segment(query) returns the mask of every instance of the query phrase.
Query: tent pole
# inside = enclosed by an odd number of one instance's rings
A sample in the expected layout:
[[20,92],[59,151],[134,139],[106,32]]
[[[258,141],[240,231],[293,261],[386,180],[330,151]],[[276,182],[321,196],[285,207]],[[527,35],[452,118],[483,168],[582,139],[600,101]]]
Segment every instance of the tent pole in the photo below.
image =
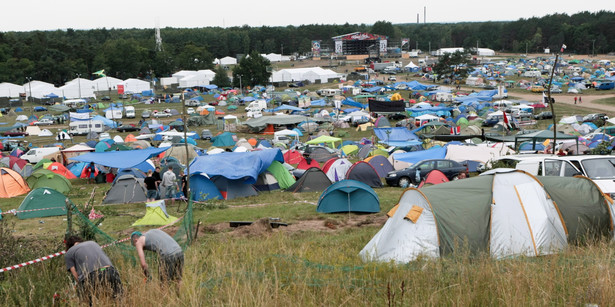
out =
[[556,53],[556,56],[554,64],[552,68],[547,90],[548,103],[549,103],[552,114],[553,126],[553,137],[554,135],[553,141],[552,152],[555,153],[555,147],[557,144],[557,128],[555,112],[554,107],[554,103],[552,103],[551,96],[551,88],[554,75],[557,64],[559,57],[559,53]]

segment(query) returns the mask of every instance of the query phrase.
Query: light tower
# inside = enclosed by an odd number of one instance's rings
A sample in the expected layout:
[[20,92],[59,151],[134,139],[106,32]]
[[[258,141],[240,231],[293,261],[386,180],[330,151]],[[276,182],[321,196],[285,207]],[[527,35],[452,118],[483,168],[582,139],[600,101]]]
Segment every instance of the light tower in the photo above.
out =
[[156,22],[155,32],[156,50],[157,51],[159,52],[163,50],[161,34],[160,33],[160,29],[158,19]]

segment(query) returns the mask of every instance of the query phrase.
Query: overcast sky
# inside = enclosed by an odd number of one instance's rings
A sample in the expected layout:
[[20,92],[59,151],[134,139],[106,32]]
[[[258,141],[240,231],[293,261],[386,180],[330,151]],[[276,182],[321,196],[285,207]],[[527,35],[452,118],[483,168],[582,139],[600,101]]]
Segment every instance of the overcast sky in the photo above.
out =
[[418,13],[423,23],[423,8],[427,6],[427,22],[500,21],[516,20],[520,18],[540,17],[548,14],[561,13],[573,14],[582,11],[615,10],[614,0],[602,0],[580,1],[576,0],[544,1],[528,0],[498,1],[459,0],[373,1],[362,0],[356,1],[333,1],[314,0],[310,1],[276,0],[257,1],[251,0],[218,1],[178,0],[121,0],[104,0],[100,1],[76,0],[3,0],[1,4],[3,13],[0,19],[0,32],[62,29],[127,28],[154,28],[157,22],[161,28],[169,27],[186,28],[217,26],[223,27],[240,26],[246,24],[250,26],[279,26],[309,24],[343,24],[347,22],[353,24],[372,24],[377,21],[384,20],[394,23],[416,23]]

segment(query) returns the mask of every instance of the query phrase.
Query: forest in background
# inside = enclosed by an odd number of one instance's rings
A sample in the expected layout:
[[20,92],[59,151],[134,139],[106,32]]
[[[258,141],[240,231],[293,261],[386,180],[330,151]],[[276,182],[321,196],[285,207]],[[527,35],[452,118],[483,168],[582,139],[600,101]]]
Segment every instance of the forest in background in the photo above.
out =
[[404,24],[392,24],[386,21],[377,21],[372,25],[356,24],[328,25],[324,24],[278,27],[250,27],[162,28],[163,51],[156,51],[155,29],[110,29],[38,31],[24,32],[0,32],[0,82],[24,83],[30,78],[60,85],[76,77],[93,78],[92,72],[105,69],[107,75],[123,79],[134,77],[145,78],[166,76],[180,69],[195,70],[213,68],[213,59],[256,51],[260,53],[306,54],[310,52],[311,40],[321,40],[324,47],[332,44],[331,37],[352,32],[367,32],[389,36],[390,45],[398,45],[402,38],[410,38],[410,47],[425,51],[448,47],[474,47],[489,48],[500,52],[523,53],[542,53],[544,48],[558,49],[563,44],[567,45],[566,53],[579,54],[602,54],[615,51],[615,12],[602,11],[598,12],[581,12],[573,15],[561,14],[504,22],[495,22]]

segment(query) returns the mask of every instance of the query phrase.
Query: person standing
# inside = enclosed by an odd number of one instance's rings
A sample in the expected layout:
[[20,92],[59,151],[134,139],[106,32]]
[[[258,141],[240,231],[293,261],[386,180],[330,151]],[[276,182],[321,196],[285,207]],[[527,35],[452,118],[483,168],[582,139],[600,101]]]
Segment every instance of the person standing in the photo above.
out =
[[574,100],[574,104],[577,104],[577,98],[575,95]]
[[148,278],[150,277],[147,263],[145,257],[145,250],[157,253],[159,260],[159,274],[160,280],[164,282],[171,281],[181,282],[184,263],[184,254],[180,246],[171,236],[159,229],[153,229],[143,233],[136,231],[131,234],[131,239],[132,245],[136,248],[140,264],[143,270],[144,275]]
[[96,174],[96,170],[94,162],[91,162],[87,167],[88,179],[88,183],[90,184],[94,183],[94,179]]
[[578,99],[580,105],[581,102],[582,104],[582,98],[580,95]]
[[158,182],[153,176],[153,172],[154,171],[150,170],[147,172],[147,176],[144,180],[145,186],[146,184],[147,194],[147,202],[149,202],[153,201],[157,198],[158,190]]
[[172,166],[169,166],[167,171],[163,175],[162,180],[160,186],[162,187],[161,192],[162,195],[161,198],[170,199],[174,202],[174,198],[176,193],[177,193],[178,189],[177,179]]
[[180,175],[179,173],[181,185],[181,190],[183,194],[186,199],[188,198],[188,188],[187,179],[187,175],[185,175],[183,170],[180,170]]
[[[71,236],[66,241],[66,245],[67,251],[65,255],[65,263],[67,268],[78,283],[77,286],[77,291],[82,298],[87,298],[91,304],[92,296],[99,291],[111,292],[114,297],[120,296],[123,290],[121,280],[119,274],[108,257],[103,251],[100,245],[93,241],[83,241],[83,239],[77,236]],[[105,287],[111,287],[110,289]]]

